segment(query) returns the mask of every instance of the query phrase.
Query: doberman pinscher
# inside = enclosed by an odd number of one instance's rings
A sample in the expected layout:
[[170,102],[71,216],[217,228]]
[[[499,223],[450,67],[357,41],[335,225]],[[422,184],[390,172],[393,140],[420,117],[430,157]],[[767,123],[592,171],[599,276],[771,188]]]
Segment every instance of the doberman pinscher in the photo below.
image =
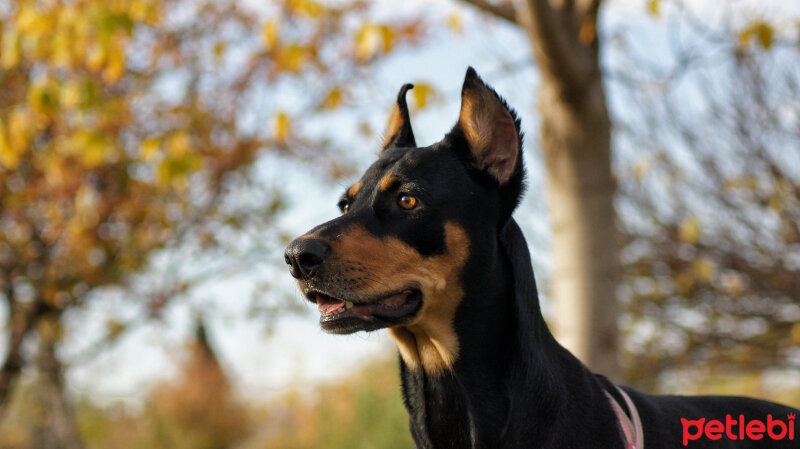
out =
[[736,397],[655,396],[617,385],[591,372],[555,340],[542,317],[527,244],[512,215],[524,189],[521,122],[506,102],[470,68],[463,84],[461,109],[456,125],[439,143],[417,148],[404,95],[413,85],[402,86],[378,159],[340,199],[341,216],[316,227],[290,243],[284,256],[304,295],[320,309],[320,325],[326,332],[343,334],[387,328],[399,348],[404,401],[409,413],[412,436],[418,448],[576,448],[648,449],[705,448],[800,448],[800,430],[795,442],[794,409],[765,401]]

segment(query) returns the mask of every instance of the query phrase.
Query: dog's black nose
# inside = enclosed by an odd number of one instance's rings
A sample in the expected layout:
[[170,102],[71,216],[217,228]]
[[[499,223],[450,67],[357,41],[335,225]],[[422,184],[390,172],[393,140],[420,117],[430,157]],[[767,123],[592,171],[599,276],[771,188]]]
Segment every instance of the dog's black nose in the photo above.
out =
[[285,257],[286,263],[290,265],[290,271],[292,276],[298,279],[303,278],[307,278],[313,276],[317,270],[329,255],[331,248],[329,244],[322,240],[313,238],[300,238],[292,241],[287,247],[285,253]]

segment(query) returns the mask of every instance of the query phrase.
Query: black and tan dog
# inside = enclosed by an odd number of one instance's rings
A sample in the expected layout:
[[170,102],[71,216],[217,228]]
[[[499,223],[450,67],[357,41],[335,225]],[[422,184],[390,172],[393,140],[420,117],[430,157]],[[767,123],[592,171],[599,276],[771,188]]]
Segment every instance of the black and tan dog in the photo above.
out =
[[334,334],[387,328],[399,347],[403,391],[413,437],[418,448],[672,448],[800,448],[800,432],[794,434],[794,408],[748,398],[654,396],[616,385],[593,373],[555,341],[542,317],[526,242],[512,216],[523,190],[522,138],[516,113],[469,68],[463,85],[461,111],[455,127],[439,142],[427,147],[416,147],[404,95],[411,85],[403,86],[378,159],[340,199],[341,216],[319,226],[293,241],[286,250],[286,260],[304,295],[319,307],[321,328]]

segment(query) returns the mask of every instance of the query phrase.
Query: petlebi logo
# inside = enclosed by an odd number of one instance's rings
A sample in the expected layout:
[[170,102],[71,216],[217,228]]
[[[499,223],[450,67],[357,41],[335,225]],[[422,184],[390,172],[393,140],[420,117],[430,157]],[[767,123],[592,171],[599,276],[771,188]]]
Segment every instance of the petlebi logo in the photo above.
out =
[[688,446],[690,441],[694,441],[704,438],[715,440],[726,438],[730,440],[751,440],[756,441],[768,438],[776,441],[783,440],[793,441],[795,437],[795,413],[788,413],[786,421],[774,417],[769,413],[765,420],[754,419],[746,420],[744,415],[740,414],[736,420],[731,414],[726,415],[725,422],[718,420],[707,420],[703,418],[692,420],[681,418],[683,433],[683,446]]

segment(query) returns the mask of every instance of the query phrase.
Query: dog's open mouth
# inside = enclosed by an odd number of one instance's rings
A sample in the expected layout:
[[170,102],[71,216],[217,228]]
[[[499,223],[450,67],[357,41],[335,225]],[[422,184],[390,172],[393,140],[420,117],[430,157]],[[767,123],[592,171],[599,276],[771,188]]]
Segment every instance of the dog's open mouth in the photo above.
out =
[[414,288],[409,288],[380,297],[373,301],[365,301],[355,302],[333,297],[323,293],[314,291],[308,293],[307,297],[316,304],[321,315],[320,324],[325,331],[332,333],[350,333],[362,330],[373,330],[404,323],[408,321],[416,315],[422,305],[422,296],[420,291]]

